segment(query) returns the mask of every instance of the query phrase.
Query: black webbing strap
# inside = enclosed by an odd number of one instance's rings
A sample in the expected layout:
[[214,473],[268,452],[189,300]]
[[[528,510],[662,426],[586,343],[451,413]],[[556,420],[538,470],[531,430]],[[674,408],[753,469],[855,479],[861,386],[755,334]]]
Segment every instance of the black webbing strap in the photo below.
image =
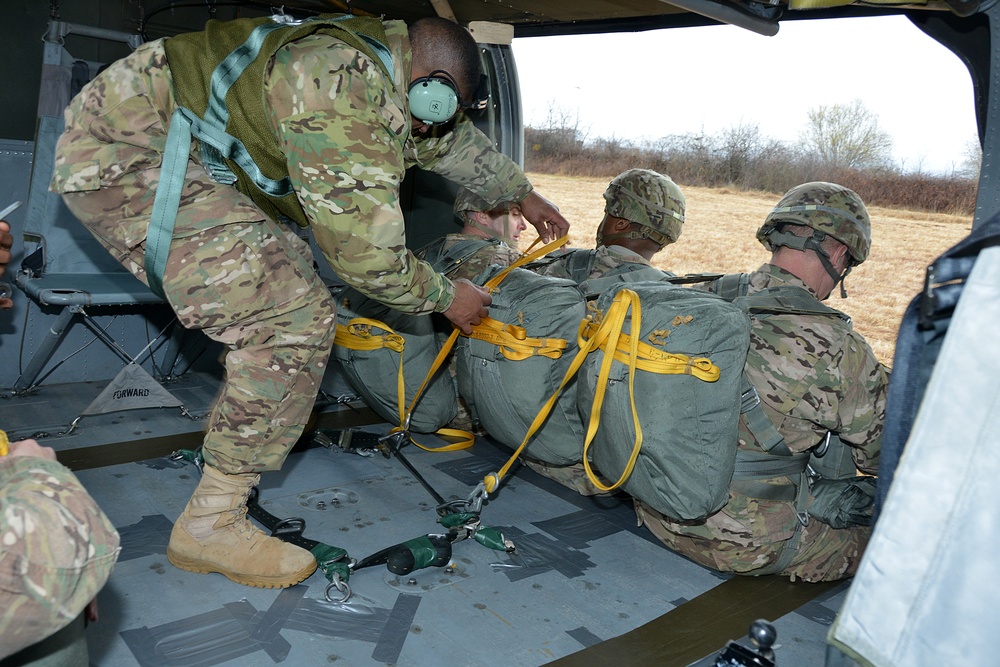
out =
[[836,587],[843,582],[810,583],[799,581],[794,583],[784,576],[734,577],[642,626],[622,635],[547,664],[551,667],[604,667],[609,664],[618,667],[684,667],[722,648],[727,641],[744,638],[752,622],[757,619],[778,619]]

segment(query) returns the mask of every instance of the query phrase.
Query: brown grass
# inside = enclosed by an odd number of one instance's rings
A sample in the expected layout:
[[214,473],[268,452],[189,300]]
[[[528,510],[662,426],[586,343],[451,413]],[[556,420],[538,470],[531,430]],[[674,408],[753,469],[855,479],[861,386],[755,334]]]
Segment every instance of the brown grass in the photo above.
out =
[[[865,336],[882,362],[891,364],[899,322],[907,304],[921,289],[927,264],[966,235],[971,228],[971,216],[916,212],[870,206],[873,228],[873,247],[869,260],[853,271],[846,281],[849,298],[843,301],[835,294],[827,303],[852,317],[855,328]],[[751,271],[767,260],[769,254],[755,239],[756,230],[780,197],[772,194],[686,186],[682,186],[687,202],[686,220],[681,238],[654,258],[655,266],[681,274],[710,272],[725,273]],[[561,176],[530,173],[529,177],[539,193],[556,203],[571,224],[570,247],[593,247],[597,225],[603,217],[604,201],[602,195],[609,179]],[[534,239],[534,234],[526,233],[522,238],[522,250]]]

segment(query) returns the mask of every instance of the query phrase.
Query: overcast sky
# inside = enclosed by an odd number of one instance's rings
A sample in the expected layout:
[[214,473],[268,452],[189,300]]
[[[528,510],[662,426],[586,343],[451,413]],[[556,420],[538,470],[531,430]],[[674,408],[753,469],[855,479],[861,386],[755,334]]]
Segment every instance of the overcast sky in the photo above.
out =
[[523,95],[525,125],[543,125],[551,108],[579,115],[580,127],[590,140],[599,137],[638,140],[702,131],[712,135],[743,123],[756,124],[763,136],[794,142],[807,124],[807,112],[822,105],[845,104],[857,99],[878,116],[879,125],[893,136],[896,163],[905,169],[946,174],[961,166],[976,132],[971,78],[959,58],[900,16],[858,19],[787,21],[775,37],[765,37],[737,27],[724,26],[596,35],[515,39],[513,46]]

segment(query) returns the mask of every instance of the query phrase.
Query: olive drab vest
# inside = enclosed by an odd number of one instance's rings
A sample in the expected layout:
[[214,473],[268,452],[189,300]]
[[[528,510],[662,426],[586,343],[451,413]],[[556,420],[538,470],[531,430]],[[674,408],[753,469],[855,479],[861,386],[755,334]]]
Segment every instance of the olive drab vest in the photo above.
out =
[[382,68],[390,85],[393,80],[392,56],[387,46],[384,25],[377,18],[342,15],[322,15],[302,22],[281,22],[269,17],[208,22],[204,31],[179,35],[165,40],[164,47],[173,78],[174,90],[178,105],[191,111],[203,123],[215,126],[240,142],[250,158],[249,162],[234,155],[225,155],[202,140],[201,155],[203,164],[216,181],[234,184],[272,218],[286,217],[304,227],[309,223],[290,187],[285,159],[267,121],[262,91],[266,67],[274,53],[287,43],[315,33],[330,35],[363,53]]

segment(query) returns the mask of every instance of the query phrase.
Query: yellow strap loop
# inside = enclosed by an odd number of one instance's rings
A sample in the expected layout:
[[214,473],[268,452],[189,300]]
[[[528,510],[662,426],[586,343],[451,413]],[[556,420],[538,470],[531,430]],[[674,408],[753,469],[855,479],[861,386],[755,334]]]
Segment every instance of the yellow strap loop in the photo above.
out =
[[[339,323],[336,327],[334,344],[354,350],[370,351],[385,348],[402,353],[405,345],[405,339],[385,324],[377,320],[366,318],[355,318],[350,320],[346,326]],[[371,328],[378,328],[388,332],[383,335],[371,334]]]
[[[595,487],[605,492],[615,490],[623,484],[631,474],[641,449],[643,435],[634,398],[634,377],[639,355],[639,336],[631,336],[627,344],[624,363],[629,364],[628,384],[635,439],[629,459],[619,479],[608,487],[596,475],[590,466],[588,454],[590,445],[596,435],[599,425],[601,408],[603,404],[614,355],[605,353],[599,372],[582,454],[582,461],[588,478]],[[616,296],[590,341],[584,338],[584,333],[588,328],[586,319],[580,326],[580,335],[581,348],[585,345],[591,350],[602,348],[606,349],[609,341],[613,341],[616,350],[623,334],[622,329],[630,309],[632,311],[631,324],[632,330],[638,332],[641,328],[641,303],[637,294],[630,289],[622,289]]]
[[[455,330],[435,359],[426,377],[412,399],[409,407],[405,408],[405,388],[403,356],[405,345],[405,339],[381,321],[368,318],[353,318],[346,326],[337,324],[334,343],[353,350],[370,351],[385,348],[400,353],[397,377],[397,413],[400,418],[400,424],[388,433],[407,431],[410,416],[427,385],[440,368],[451,349],[457,336],[458,329]],[[455,451],[471,447],[474,442],[474,435],[462,430],[441,428],[434,433],[439,436],[460,438],[458,442],[437,448],[433,448],[422,445],[409,437],[410,442],[427,451]],[[372,327],[388,332],[383,335],[371,334]]]
[[559,359],[569,343],[565,339],[553,338],[533,338],[527,337],[525,328],[512,324],[506,324],[486,316],[479,325],[472,326],[472,333],[467,336],[473,338],[496,345],[504,357],[513,361],[519,361],[535,356],[542,356],[552,359]]
[[[660,374],[682,374],[691,375],[707,382],[714,382],[719,379],[721,372],[718,366],[714,365],[710,359],[702,357],[694,358],[684,355],[667,352],[640,341],[637,347],[638,358],[631,360],[628,355],[632,342],[630,334],[620,333],[615,344],[614,358],[623,363],[635,363],[637,369]],[[588,338],[598,330],[599,324],[593,321],[585,322],[585,326],[581,329],[581,337]],[[599,347],[607,353],[607,340],[602,340]]]

